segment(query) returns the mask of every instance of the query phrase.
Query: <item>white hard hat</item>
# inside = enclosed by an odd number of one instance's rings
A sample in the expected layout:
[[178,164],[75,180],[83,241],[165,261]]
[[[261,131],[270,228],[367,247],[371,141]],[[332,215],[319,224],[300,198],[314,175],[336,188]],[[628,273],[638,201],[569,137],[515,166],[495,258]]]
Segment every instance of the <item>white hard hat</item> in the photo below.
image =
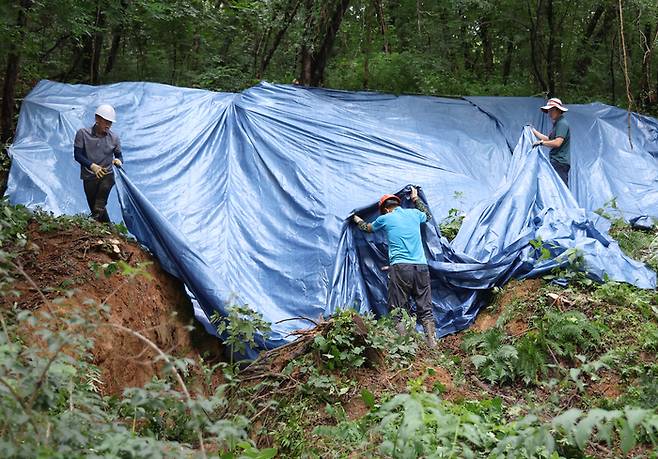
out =
[[116,122],[116,116],[114,108],[110,105],[106,104],[102,104],[97,107],[95,114],[104,119],[113,123]]

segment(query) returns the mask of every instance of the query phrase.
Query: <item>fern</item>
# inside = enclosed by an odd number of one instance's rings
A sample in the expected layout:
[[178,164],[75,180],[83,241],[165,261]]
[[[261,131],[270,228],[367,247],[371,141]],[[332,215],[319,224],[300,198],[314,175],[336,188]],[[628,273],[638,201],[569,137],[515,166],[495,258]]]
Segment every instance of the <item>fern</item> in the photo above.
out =
[[325,438],[332,437],[343,445],[348,444],[352,451],[370,457],[378,455],[368,448],[378,448],[380,454],[390,458],[445,457],[475,458],[494,457],[526,458],[535,457],[562,457],[567,450],[567,457],[583,457],[584,452],[594,443],[607,443],[609,447],[617,446],[627,455],[638,443],[655,444],[658,439],[658,415],[655,410],[626,406],[618,410],[593,409],[586,412],[576,409],[569,410],[552,419],[545,420],[531,413],[517,420],[501,418],[501,402],[470,402],[455,404],[441,400],[434,394],[418,391],[405,394],[399,394],[359,420],[348,420],[343,414],[335,427],[316,428],[315,433]]
[[553,311],[546,314],[540,323],[540,327],[541,333],[545,336],[547,344],[554,353],[559,356],[573,359],[578,351],[585,351],[592,348],[599,343],[601,338],[599,329],[591,322],[587,318],[582,312],[577,311],[559,312]]
[[518,353],[516,348],[512,345],[503,343],[505,335],[500,328],[495,327],[483,333],[474,333],[467,336],[463,342],[463,348],[468,352],[476,354],[470,358],[481,376],[492,383],[501,382],[511,382],[515,379],[516,375],[515,367],[518,359]]
[[545,340],[542,336],[535,332],[530,332],[522,338],[516,343],[516,347],[518,355],[518,360],[516,370],[518,374],[523,380],[525,384],[536,383],[539,375],[545,376],[548,372],[547,359],[547,352]]

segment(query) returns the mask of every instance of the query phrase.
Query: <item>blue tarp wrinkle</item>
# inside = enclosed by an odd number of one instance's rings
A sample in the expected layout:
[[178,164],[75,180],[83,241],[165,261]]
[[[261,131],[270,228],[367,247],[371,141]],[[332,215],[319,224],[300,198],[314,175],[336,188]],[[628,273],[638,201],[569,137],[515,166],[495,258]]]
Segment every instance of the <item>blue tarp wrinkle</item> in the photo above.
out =
[[[644,288],[655,288],[655,273],[623,255],[616,242],[608,237],[609,221],[590,211],[614,202],[623,219],[658,217],[658,121],[635,114],[632,119],[632,149],[627,136],[626,111],[598,104],[568,106],[572,134],[572,190],[567,190],[551,167],[544,148],[533,148],[528,123],[547,133],[551,122],[537,109],[543,101],[532,98],[473,97],[457,99],[326,90],[262,83],[237,95],[147,83],[124,83],[95,87],[41,81],[23,102],[14,144],[10,148],[12,163],[7,192],[12,202],[65,215],[88,211],[71,148],[76,129],[93,124],[93,111],[99,103],[113,103],[120,117],[113,128],[122,139],[125,164],[116,174],[118,192],[112,194],[108,211],[115,222],[123,219],[133,235],[156,255],[166,270],[183,280],[194,304],[195,316],[211,334],[216,331],[209,319],[214,311],[224,314],[231,303],[247,303],[273,324],[273,335],[259,346],[276,347],[291,339],[289,332],[309,326],[305,319],[279,321],[296,317],[318,318],[346,307],[386,314],[386,243],[382,234],[364,234],[349,222],[354,212],[369,220],[376,218],[378,196],[396,190],[407,207],[409,184],[417,184],[435,218],[422,229],[429,264],[439,334],[457,332],[472,323],[489,290],[512,279],[537,276],[565,263],[568,249],[580,249],[592,278],[625,281]],[[451,243],[441,236],[438,224],[454,207],[466,214],[461,230]],[[530,241],[540,240],[554,257],[542,260]]]

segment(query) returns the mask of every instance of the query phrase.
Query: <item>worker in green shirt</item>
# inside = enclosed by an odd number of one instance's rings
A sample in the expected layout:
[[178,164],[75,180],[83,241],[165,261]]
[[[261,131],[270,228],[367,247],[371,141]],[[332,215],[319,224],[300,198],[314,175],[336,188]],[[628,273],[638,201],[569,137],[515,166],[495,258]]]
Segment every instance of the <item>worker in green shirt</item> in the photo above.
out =
[[559,98],[551,98],[545,106],[540,107],[541,110],[549,115],[553,124],[553,128],[548,136],[541,133],[533,127],[532,132],[540,140],[532,145],[537,146],[542,145],[550,148],[550,160],[551,164],[565,184],[568,185],[570,166],[570,130],[568,122],[565,118],[564,113],[568,111]]

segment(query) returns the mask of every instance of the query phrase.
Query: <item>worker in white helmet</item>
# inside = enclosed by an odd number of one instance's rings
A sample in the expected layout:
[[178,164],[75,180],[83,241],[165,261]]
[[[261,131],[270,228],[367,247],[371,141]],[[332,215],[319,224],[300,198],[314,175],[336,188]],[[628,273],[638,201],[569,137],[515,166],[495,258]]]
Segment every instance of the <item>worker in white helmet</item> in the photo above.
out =
[[74,158],[81,166],[80,177],[83,181],[85,195],[93,218],[100,222],[110,222],[106,207],[110,191],[115,183],[113,165],[122,166],[122,155],[119,137],[109,129],[116,120],[115,109],[110,105],[102,104],[95,110],[95,124],[89,128],[83,128],[77,131],[74,143]]

